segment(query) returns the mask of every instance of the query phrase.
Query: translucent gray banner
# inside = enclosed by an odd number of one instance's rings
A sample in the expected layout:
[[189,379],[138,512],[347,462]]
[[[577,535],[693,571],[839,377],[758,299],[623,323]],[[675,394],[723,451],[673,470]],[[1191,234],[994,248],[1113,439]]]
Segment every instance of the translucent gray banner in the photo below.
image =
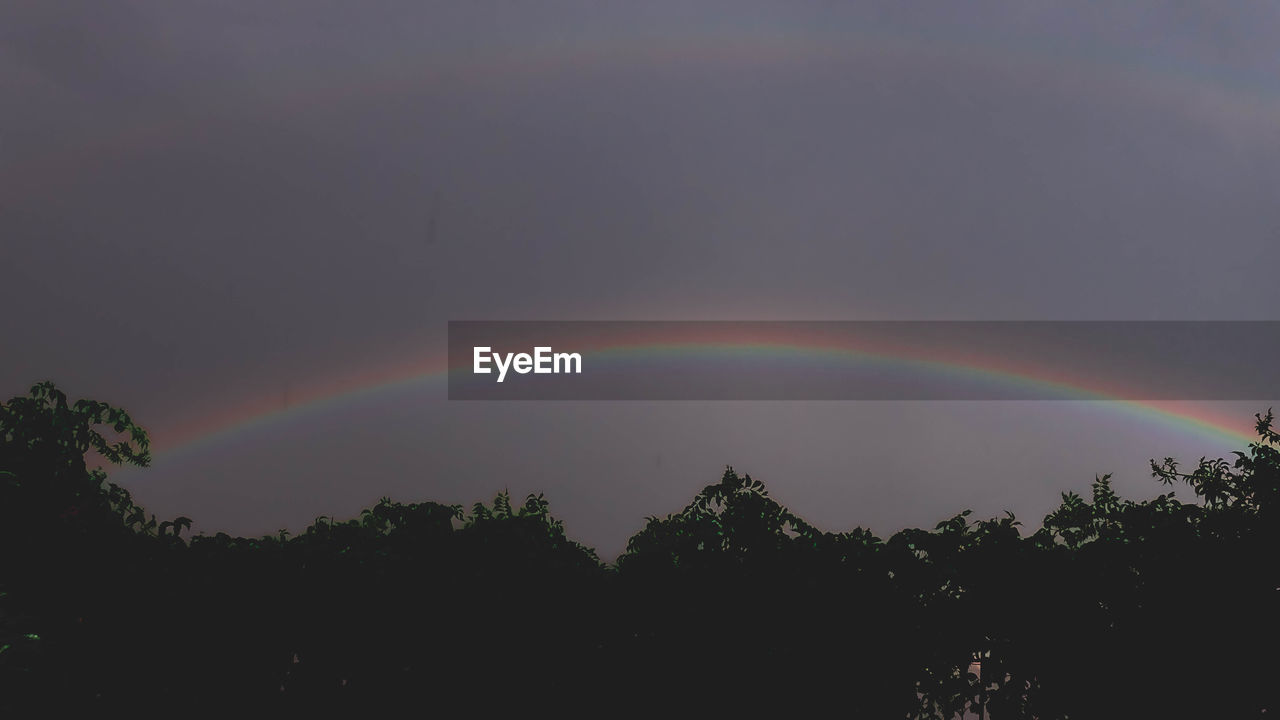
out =
[[448,394],[455,400],[1141,400],[1272,400],[1280,397],[1280,321],[726,321],[454,321],[449,323]]

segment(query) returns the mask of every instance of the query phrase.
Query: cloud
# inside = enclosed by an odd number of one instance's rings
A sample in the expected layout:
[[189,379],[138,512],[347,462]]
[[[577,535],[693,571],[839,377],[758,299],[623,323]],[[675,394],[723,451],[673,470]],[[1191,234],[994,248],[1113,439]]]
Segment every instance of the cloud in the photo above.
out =
[[[1215,6],[1210,15],[1156,4],[1082,8],[1076,3],[985,3],[952,9],[901,4],[645,3],[96,3],[25,4],[0,12],[0,74],[9,104],[0,118],[0,248],[6,316],[0,374],[10,393],[50,376],[73,392],[122,404],[153,425],[191,423],[266,396],[442,349],[446,320],[467,318],[728,319],[986,318],[1264,319],[1274,314],[1269,256],[1280,228],[1276,66],[1277,10],[1254,5]],[[550,473],[589,474],[606,465],[575,461],[575,436],[602,419],[528,408],[564,431],[509,451]],[[651,419],[704,436],[718,463],[755,450],[719,422],[654,413]],[[481,483],[501,466],[462,454],[437,462]],[[876,475],[900,469],[901,446],[865,444]],[[682,499],[694,472],[663,453],[671,479],[658,496]],[[803,446],[833,459],[804,465],[804,478],[844,472],[831,446]],[[275,482],[244,458],[227,483],[243,488]],[[421,444],[406,442],[388,455],[386,468],[415,466]],[[317,469],[304,442],[280,450],[302,475]],[[742,411],[764,429],[776,411],[764,406]],[[606,444],[618,463],[633,451],[618,439]]]

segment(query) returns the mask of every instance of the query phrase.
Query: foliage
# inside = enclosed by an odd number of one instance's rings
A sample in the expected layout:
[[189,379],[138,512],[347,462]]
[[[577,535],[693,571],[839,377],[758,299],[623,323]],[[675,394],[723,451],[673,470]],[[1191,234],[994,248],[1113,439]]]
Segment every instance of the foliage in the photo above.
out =
[[883,541],[864,529],[829,533],[809,525],[770,496],[762,483],[729,468],[677,514],[649,518],[612,567],[569,537],[541,494],[515,502],[505,490],[487,504],[400,503],[384,498],[352,519],[319,518],[301,533],[248,538],[191,533],[187,517],[157,522],[88,460],[147,465],[148,437],[124,412],[100,402],[69,401],[48,383],[0,407],[0,707],[52,714],[170,706],[369,715],[377,705],[492,713],[500,705],[528,704],[612,714],[622,707],[688,715],[701,705],[718,714],[777,707],[809,713],[834,708],[858,717],[957,718],[972,712],[991,718],[1260,717],[1275,707],[1278,571],[1275,556],[1280,485],[1280,443],[1270,412],[1256,419],[1259,439],[1229,461],[1203,459],[1188,473],[1169,457],[1151,466],[1159,483],[1188,486],[1198,502],[1182,503],[1172,491],[1142,502],[1119,497],[1107,476],[1096,478],[1088,499],[1071,492],[1029,535],[1012,515],[979,521],[965,510],[930,529],[906,529]]

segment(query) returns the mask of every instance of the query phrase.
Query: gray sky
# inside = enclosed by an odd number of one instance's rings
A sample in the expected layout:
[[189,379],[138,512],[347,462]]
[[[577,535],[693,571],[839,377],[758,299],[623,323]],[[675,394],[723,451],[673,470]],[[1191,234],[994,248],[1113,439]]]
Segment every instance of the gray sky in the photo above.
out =
[[[199,530],[256,533],[302,527],[318,514],[349,516],[381,496],[469,503],[502,489],[545,492],[572,534],[612,557],[647,516],[675,511],[728,463],[765,481],[783,501],[824,528],[926,526],[968,506],[985,515],[1011,508],[1033,527],[1062,490],[1085,488],[1095,473],[1115,472],[1124,490],[1150,496],[1146,458],[1226,453],[1232,445],[1103,406],[1045,403],[447,403],[440,382],[364,396],[167,456],[176,431],[331,382],[440,355],[449,319],[1280,319],[1274,268],[1280,221],[1280,10],[1267,3],[1009,3],[508,2],[84,2],[0,2],[0,395],[10,396],[47,377],[71,393],[122,404],[155,433],[161,452],[153,469],[117,475],[157,514],[193,516]],[[1221,408],[1246,422],[1268,399]]]

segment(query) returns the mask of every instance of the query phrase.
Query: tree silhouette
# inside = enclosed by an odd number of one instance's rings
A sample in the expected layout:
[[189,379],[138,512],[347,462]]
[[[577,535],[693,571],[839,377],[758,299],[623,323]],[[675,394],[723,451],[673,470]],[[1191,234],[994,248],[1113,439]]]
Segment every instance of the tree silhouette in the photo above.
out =
[[1257,417],[1258,439],[1231,461],[1203,458],[1187,473],[1172,458],[1152,463],[1152,474],[1164,486],[1188,486],[1198,502],[1182,503],[1172,491],[1141,502],[1119,497],[1107,476],[1096,477],[1089,499],[1069,492],[1029,535],[1012,515],[979,521],[965,510],[930,529],[906,529],[883,541],[868,531],[826,532],[807,524],[772,498],[762,483],[729,468],[676,514],[649,518],[613,566],[569,537],[541,494],[515,502],[506,491],[474,507],[384,499],[350,519],[320,518],[298,535],[189,535],[191,519],[156,520],[89,462],[148,464],[148,435],[121,410],[93,401],[71,402],[47,382],[0,406],[0,707],[39,715],[191,707],[283,713],[367,714],[387,707],[484,712],[529,706],[601,714],[626,710],[672,712],[838,711],[858,717],[953,718],[1264,717],[1274,712],[1280,571],[1276,559],[1280,447],[1271,412]]

